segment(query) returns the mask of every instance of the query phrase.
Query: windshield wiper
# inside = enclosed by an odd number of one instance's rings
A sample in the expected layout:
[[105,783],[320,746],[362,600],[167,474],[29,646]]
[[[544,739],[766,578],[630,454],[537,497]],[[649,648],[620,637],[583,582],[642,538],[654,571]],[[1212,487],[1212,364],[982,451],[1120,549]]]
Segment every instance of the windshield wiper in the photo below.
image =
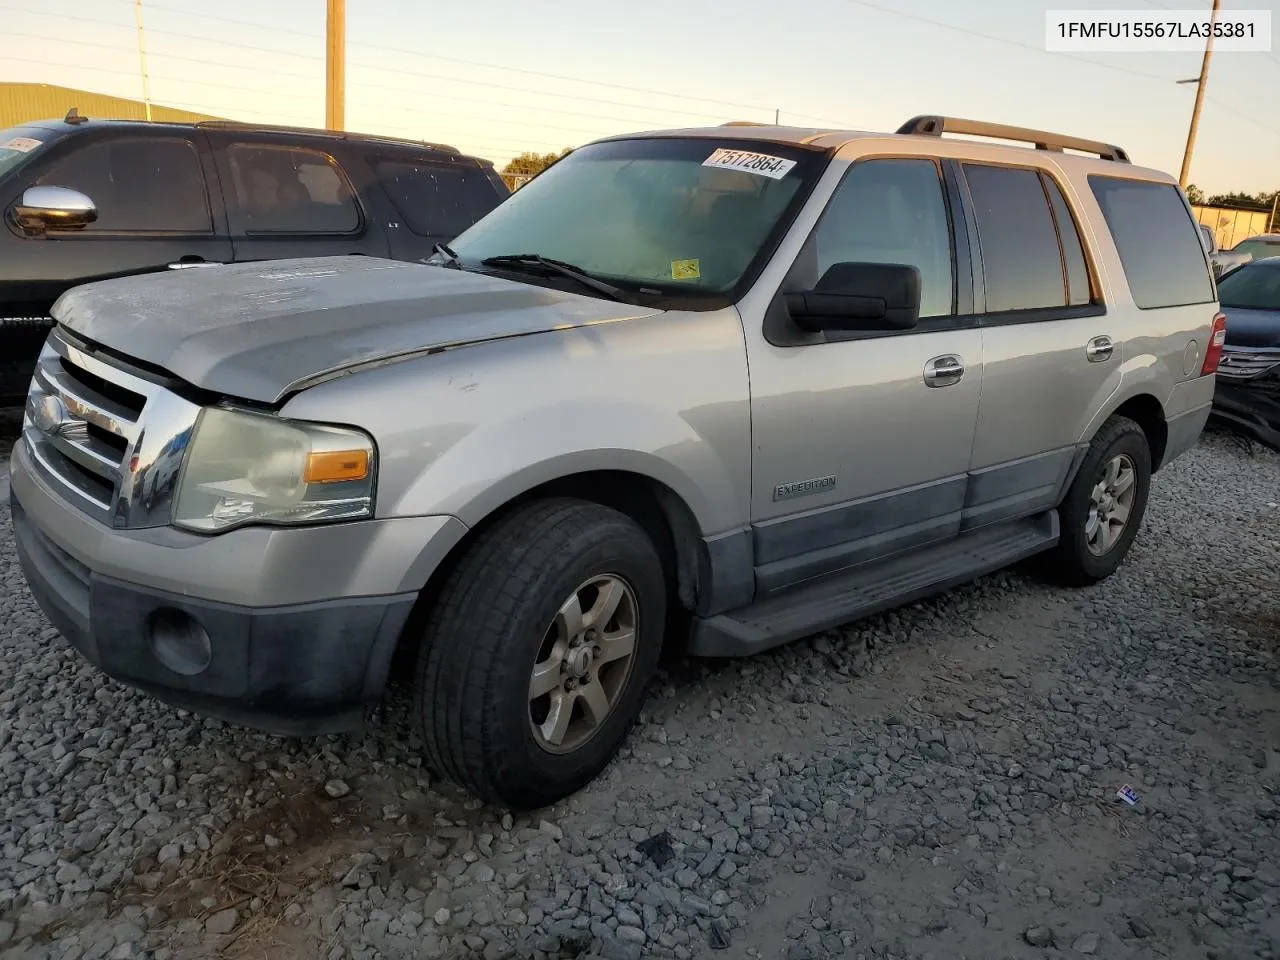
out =
[[441,256],[444,260],[444,266],[455,269],[462,269],[462,262],[455,252],[446,243],[437,243],[433,245],[433,254]]
[[482,266],[518,266],[535,265],[567,277],[612,299],[621,302],[631,302],[622,290],[589,274],[576,265],[558,260],[544,257],[534,253],[523,253],[488,257],[481,261]]

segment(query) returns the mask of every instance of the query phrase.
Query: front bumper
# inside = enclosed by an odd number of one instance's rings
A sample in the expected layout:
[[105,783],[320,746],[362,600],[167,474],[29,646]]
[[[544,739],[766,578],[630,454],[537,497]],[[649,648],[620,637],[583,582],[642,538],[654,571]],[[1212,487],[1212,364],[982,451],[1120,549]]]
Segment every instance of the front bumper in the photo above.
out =
[[181,707],[274,733],[305,735],[353,729],[383,693],[394,651],[423,582],[466,527],[449,517],[410,518],[292,529],[247,528],[214,537],[201,537],[168,528],[112,532],[64,502],[32,472],[20,441],[11,460],[10,505],[19,561],[35,598],[51,622],[81,654],[107,674]]
[[1275,373],[1254,379],[1229,379],[1219,376],[1215,389],[1212,412],[1213,416],[1274,450],[1280,451],[1280,375]]

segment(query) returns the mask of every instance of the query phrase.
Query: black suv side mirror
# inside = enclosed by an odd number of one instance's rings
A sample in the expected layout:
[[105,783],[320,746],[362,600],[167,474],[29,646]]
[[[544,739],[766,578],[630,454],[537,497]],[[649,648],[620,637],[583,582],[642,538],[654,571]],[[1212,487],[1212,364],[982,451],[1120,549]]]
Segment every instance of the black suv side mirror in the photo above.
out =
[[13,210],[15,221],[24,232],[37,234],[49,229],[72,230],[82,229],[99,218],[96,206],[91,198],[75,190],[57,186],[41,185],[28,188]]
[[783,295],[793,320],[806,331],[816,332],[826,330],[862,331],[912,329],[918,324],[921,296],[921,273],[915,265],[848,262],[839,262],[830,266],[813,290]]

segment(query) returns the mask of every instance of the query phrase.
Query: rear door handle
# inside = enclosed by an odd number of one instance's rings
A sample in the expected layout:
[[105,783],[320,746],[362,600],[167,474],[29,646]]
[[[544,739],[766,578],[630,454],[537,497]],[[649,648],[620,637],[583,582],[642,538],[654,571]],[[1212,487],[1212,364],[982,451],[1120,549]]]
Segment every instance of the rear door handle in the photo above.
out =
[[961,380],[965,371],[965,367],[961,358],[956,355],[945,355],[928,360],[924,369],[924,381],[928,387],[943,387],[953,385]]
[[1091,339],[1086,346],[1086,355],[1089,362],[1104,362],[1112,357],[1114,349],[1113,340],[1108,336],[1103,335]]
[[168,264],[168,269],[175,270],[194,268],[220,266],[225,264],[215,261],[207,261],[199,259],[186,259]]

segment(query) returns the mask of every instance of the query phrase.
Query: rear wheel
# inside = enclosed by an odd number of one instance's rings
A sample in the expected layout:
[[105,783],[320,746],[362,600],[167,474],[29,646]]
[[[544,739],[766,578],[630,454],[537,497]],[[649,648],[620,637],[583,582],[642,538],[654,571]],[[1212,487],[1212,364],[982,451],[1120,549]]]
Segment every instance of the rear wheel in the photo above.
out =
[[1048,570],[1054,578],[1071,585],[1089,585],[1110,576],[1124,560],[1141,525],[1148,498],[1151,473],[1151,453],[1145,433],[1137,423],[1125,417],[1114,416],[1106,422],[1095,437],[1065,498],[1060,511],[1061,535],[1058,546],[1045,557]]
[[558,499],[522,506],[478,537],[449,576],[427,620],[413,694],[430,766],[484,799],[519,809],[546,806],[584,787],[608,764],[638,713],[662,647],[667,585],[659,555],[648,535],[629,517],[595,503]]

